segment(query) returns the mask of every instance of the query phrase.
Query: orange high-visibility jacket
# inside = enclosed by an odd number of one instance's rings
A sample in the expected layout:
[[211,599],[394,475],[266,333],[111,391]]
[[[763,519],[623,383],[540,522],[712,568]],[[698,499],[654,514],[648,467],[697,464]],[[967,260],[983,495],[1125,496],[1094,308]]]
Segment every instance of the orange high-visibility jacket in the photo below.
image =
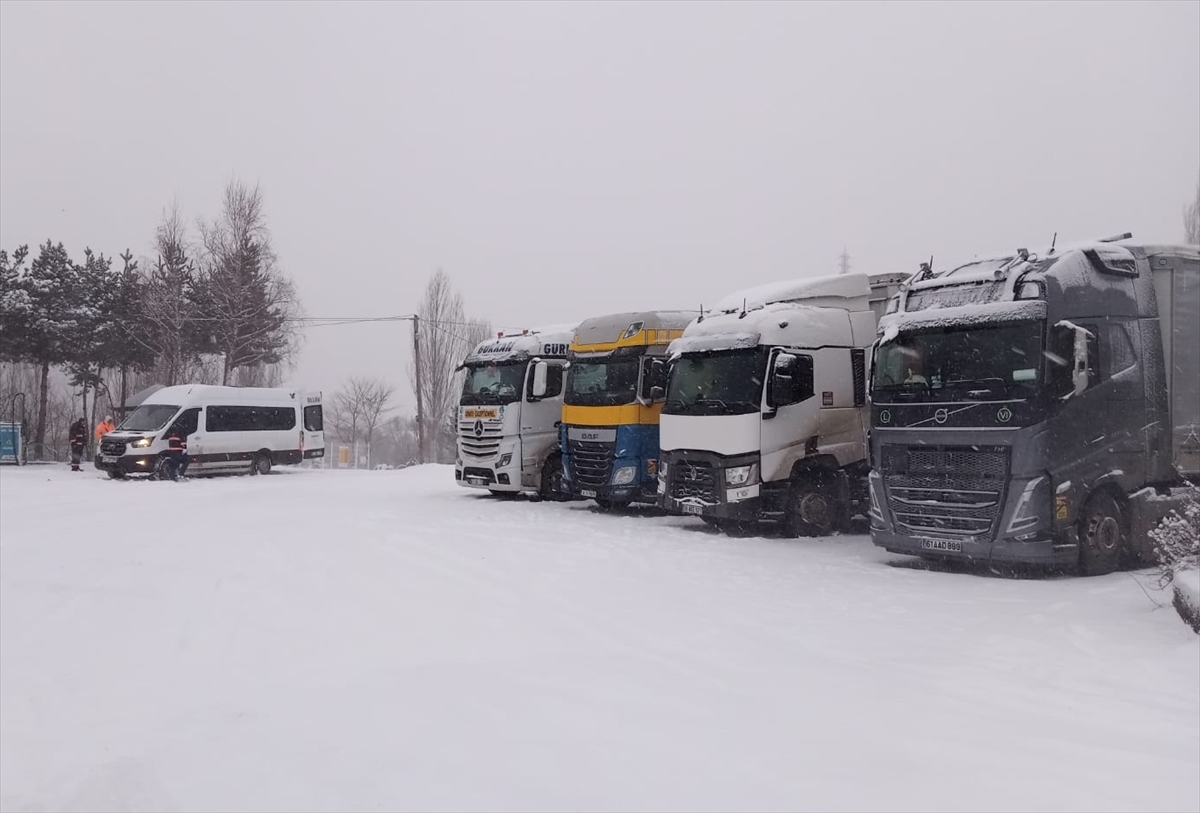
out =
[[104,436],[102,435],[115,431],[115,425],[110,421],[102,421],[95,426],[94,434],[95,440],[99,440]]

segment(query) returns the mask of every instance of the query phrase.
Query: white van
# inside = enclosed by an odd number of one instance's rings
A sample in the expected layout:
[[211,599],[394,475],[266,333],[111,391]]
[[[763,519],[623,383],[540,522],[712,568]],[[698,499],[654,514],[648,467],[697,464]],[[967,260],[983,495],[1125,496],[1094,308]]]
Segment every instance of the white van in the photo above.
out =
[[116,480],[137,473],[156,475],[162,473],[168,450],[167,438],[176,430],[186,435],[189,459],[188,475],[231,473],[267,474],[273,465],[300,464],[303,460],[324,457],[323,415],[321,394],[269,388],[249,388],[200,385],[182,385],[158,389],[123,420],[116,430],[103,436],[94,465]]

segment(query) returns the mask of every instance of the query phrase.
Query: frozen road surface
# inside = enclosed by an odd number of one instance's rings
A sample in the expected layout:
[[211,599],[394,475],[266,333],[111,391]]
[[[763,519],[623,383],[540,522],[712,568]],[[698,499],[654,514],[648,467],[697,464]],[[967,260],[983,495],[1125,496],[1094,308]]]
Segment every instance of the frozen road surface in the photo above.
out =
[[56,465],[0,470],[0,806],[4,811],[729,810],[1200,810],[1200,643],[1144,571],[1091,579],[1021,579],[916,569],[857,535],[806,541],[719,536],[694,519],[600,513],[588,504],[503,501],[456,486],[447,466],[384,472],[301,471],[180,483],[114,482]]

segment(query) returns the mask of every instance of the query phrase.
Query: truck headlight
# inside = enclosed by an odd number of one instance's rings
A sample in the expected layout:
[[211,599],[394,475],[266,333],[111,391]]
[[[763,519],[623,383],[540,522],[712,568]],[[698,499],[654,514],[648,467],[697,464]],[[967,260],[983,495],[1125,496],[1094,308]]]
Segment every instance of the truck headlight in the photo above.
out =
[[739,486],[751,484],[757,482],[758,474],[758,463],[748,465],[733,467],[726,469],[725,474],[725,480],[727,485],[734,486]]
[[135,448],[145,448],[150,446],[154,440],[154,436],[146,436],[134,440],[130,445]]
[[502,468],[507,466],[511,463],[512,459],[512,453],[504,453],[500,458],[497,464],[496,463],[496,468]]
[[1012,533],[1028,529],[1049,522],[1051,505],[1050,480],[1045,476],[1040,476],[1031,480],[1026,484],[1007,527],[1007,533]]
[[626,466],[616,470],[612,478],[612,485],[625,485],[633,482],[636,476],[636,468],[630,466]]

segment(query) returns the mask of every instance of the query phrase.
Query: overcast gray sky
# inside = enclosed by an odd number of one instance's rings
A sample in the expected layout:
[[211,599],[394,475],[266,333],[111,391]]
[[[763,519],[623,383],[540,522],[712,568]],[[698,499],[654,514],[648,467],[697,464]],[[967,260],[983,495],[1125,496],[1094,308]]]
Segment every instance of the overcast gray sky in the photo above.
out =
[[[844,246],[856,271],[912,271],[927,257],[957,258],[1023,247],[1132,231],[1139,240],[1181,241],[1181,208],[1194,197],[1200,164],[1200,2],[927,3],[707,2],[29,3],[5,0],[0,5],[0,246],[61,240],[79,258],[84,248],[147,255],[161,210],[174,199],[189,218],[216,215],[223,186],[233,176],[261,184],[281,266],[297,283],[309,316],[379,316],[414,312],[429,274],[442,267],[465,298],[468,313],[511,328],[569,321],[613,311],[697,306],[756,283],[835,272]],[[377,375],[397,382],[407,408],[408,324],[380,324],[310,329],[292,381],[332,393],[348,375]]]

